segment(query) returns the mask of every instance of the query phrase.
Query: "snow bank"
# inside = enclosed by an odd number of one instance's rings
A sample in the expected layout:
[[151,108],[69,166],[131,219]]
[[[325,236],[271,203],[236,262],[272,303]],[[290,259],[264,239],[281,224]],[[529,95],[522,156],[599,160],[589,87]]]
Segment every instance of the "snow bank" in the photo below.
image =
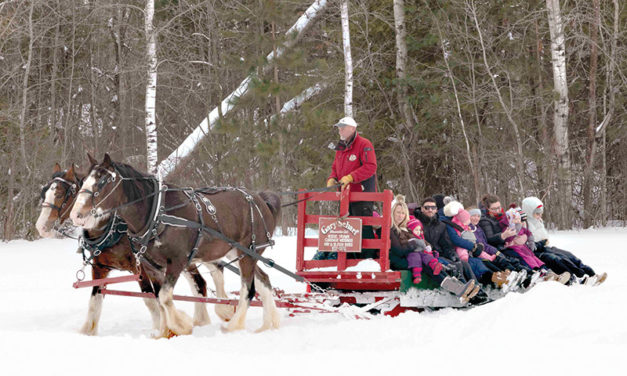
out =
[[[396,318],[378,317],[371,320],[350,320],[336,314],[322,314],[283,318],[281,329],[257,334],[252,333],[261,323],[261,310],[253,307],[249,312],[246,331],[225,334],[211,307],[212,325],[194,329],[192,336],[155,340],[151,339],[151,319],[141,299],[110,296],[105,298],[98,337],[87,337],[77,333],[86,315],[89,289],[73,289],[74,276],[81,263],[74,240],[15,241],[0,244],[0,369],[3,375],[54,375],[169,374],[231,372],[238,373],[311,375],[365,372],[391,374],[401,370],[412,374],[437,373],[490,374],[500,371],[513,376],[537,371],[541,374],[582,374],[593,371],[598,374],[623,374],[624,368],[621,358],[627,349],[627,324],[624,319],[625,305],[627,228],[552,233],[551,244],[573,252],[598,271],[608,271],[609,277],[605,284],[595,288],[585,286],[567,287],[554,283],[542,283],[526,294],[513,293],[496,302],[466,311],[448,309],[426,313],[406,313]],[[291,270],[295,264],[295,237],[282,237],[267,255]],[[269,273],[274,285],[287,291],[302,292],[306,287],[271,269]],[[231,274],[227,274],[227,291],[237,290],[240,282]],[[178,307],[192,315],[192,303],[176,302]],[[182,281],[176,288],[177,293],[189,294],[189,287]],[[118,286],[137,291],[137,287],[131,283]]]

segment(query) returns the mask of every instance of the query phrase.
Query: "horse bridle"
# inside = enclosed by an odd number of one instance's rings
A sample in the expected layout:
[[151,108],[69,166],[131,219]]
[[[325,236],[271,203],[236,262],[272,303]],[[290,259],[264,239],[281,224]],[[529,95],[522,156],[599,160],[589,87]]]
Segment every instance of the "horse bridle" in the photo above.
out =
[[42,203],[42,208],[50,208],[58,211],[58,218],[61,218],[66,211],[62,211],[68,203],[71,197],[76,198],[78,185],[80,184],[80,181],[72,182],[68,180],[64,179],[60,177],[56,177],[52,179],[49,185],[50,186],[56,181],[66,185],[65,195],[63,201],[60,206],[55,205],[54,203],[50,203],[44,200]]
[[[118,180],[115,172],[101,166],[97,166],[93,168],[95,169],[98,167],[104,170],[107,174],[103,175],[97,183],[96,186],[97,190],[93,191],[83,188],[79,189],[77,196],[82,193],[85,193],[91,196],[92,205],[91,214],[95,216],[96,214],[96,208],[110,196],[124,179],[123,177]],[[116,181],[117,179],[118,182],[111,190],[108,195],[103,198],[96,205],[95,198],[99,197],[101,190],[108,184]]]

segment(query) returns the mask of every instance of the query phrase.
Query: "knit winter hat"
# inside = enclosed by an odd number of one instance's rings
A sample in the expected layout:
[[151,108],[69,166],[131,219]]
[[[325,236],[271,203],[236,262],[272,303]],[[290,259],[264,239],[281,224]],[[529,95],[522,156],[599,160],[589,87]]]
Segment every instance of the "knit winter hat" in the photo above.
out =
[[468,211],[471,217],[472,216],[481,216],[481,210],[477,208],[473,208]]
[[539,214],[543,213],[543,204],[541,200],[539,198],[531,196],[524,199],[523,198],[522,205],[522,209],[530,218],[533,214],[537,213]]
[[407,224],[407,228],[411,231],[413,231],[416,227],[421,226],[421,222],[416,218],[412,216],[411,215]]
[[470,223],[470,213],[462,208],[462,210],[461,208],[456,216],[456,217],[462,224],[467,225]]
[[445,216],[451,217],[456,216],[459,212],[459,211],[464,209],[463,205],[460,202],[456,201],[452,201],[447,204],[444,207],[443,211]]
[[453,196],[445,196],[443,199],[443,204],[446,205],[449,203],[453,201],[457,201],[455,197]]

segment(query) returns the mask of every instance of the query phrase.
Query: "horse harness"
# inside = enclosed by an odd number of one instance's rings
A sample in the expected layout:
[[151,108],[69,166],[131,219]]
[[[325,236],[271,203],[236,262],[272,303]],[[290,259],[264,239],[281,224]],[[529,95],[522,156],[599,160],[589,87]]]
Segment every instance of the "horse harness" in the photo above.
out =
[[[121,218],[116,215],[114,215],[111,220],[104,227],[104,231],[102,235],[94,239],[88,237],[86,231],[83,232],[79,238],[79,244],[81,251],[84,265],[91,264],[94,257],[96,257],[100,255],[104,249],[110,248],[118,244],[120,240],[128,231],[128,226]],[[89,256],[85,255],[88,251]],[[131,242],[131,250],[133,246]]]
[[[153,206],[151,210],[150,221],[142,235],[136,236],[129,236],[132,242],[138,243],[140,247],[139,251],[135,254],[138,264],[142,258],[146,259],[145,253],[149,242],[158,238],[159,232],[157,228],[161,225],[196,229],[197,233],[193,246],[187,258],[189,263],[196,256],[203,233],[222,240],[232,245],[239,244],[225,236],[217,216],[217,210],[215,206],[207,196],[213,194],[228,191],[237,191],[243,194],[250,208],[252,236],[249,251],[244,254],[257,254],[258,250],[275,244],[268,229],[263,214],[251,195],[242,188],[225,187],[196,189],[192,188],[169,188],[158,181],[159,187],[155,187],[159,190],[158,198],[153,201]],[[164,194],[169,191],[181,191],[187,196],[188,202],[167,208],[160,204],[164,201]],[[188,205],[191,203],[196,210],[197,222],[165,213]],[[255,210],[262,221],[267,239],[266,243],[260,244],[256,243],[255,224]],[[203,214],[203,210],[207,212],[218,229],[216,230],[206,225]],[[234,261],[240,260],[243,255]]]
[[[146,256],[146,251],[149,243],[154,240],[158,240],[160,225],[197,229],[196,239],[187,259],[188,265],[196,255],[201,238],[204,233],[227,243],[243,253],[236,261],[247,255],[255,260],[260,261],[269,267],[274,268],[295,279],[302,282],[304,278],[280,266],[271,259],[261,256],[257,251],[275,244],[267,227],[264,217],[253,196],[241,188],[228,187],[206,188],[170,188],[163,184],[161,180],[153,176],[142,178],[128,178],[121,176],[118,180],[114,172],[104,169],[111,177],[104,175],[97,184],[98,191],[94,192],[83,188],[78,193],[89,193],[92,197],[92,204],[95,197],[99,197],[99,192],[106,184],[117,181],[118,182],[108,195],[92,206],[92,215],[101,216],[119,209],[128,206],[152,196],[156,196],[152,205],[148,221],[142,234],[136,235],[127,230],[132,250],[138,266],[141,265],[141,260],[145,260],[149,265],[158,270],[163,269],[155,262]],[[251,244],[248,248],[224,235],[217,217],[217,211],[210,199],[205,196],[224,191],[238,191],[242,193],[249,204],[250,209],[252,234]],[[123,180],[137,180],[144,179],[154,181],[154,191],[138,199],[104,211],[96,214],[96,206],[105,201]],[[165,195],[169,191],[181,191],[188,197],[189,201],[169,208],[164,207]],[[194,206],[197,212],[198,222],[165,213],[191,204]],[[255,210],[260,215],[268,242],[257,244],[255,232]],[[203,209],[200,201],[204,204],[206,210],[218,228],[218,231],[205,225],[203,217]],[[139,250],[132,246],[133,243],[139,244]],[[230,268],[228,263],[224,267]]]
[[64,198],[60,206],[56,206],[54,203],[50,203],[44,200],[42,203],[42,207],[47,207],[52,209],[57,210],[59,219],[62,217],[62,211],[68,203],[71,197],[76,196],[78,186],[82,182],[72,182],[63,178],[58,176],[52,179],[52,181],[48,184],[47,189],[55,182],[59,182],[67,186],[66,187]]

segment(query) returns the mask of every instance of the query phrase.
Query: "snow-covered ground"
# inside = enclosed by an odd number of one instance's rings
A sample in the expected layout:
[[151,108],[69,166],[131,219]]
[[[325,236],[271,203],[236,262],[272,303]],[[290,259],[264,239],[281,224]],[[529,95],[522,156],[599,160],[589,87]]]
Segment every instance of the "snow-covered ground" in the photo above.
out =
[[[71,285],[81,260],[73,240],[14,241],[0,244],[0,374],[6,375],[184,375],[193,372],[201,374],[252,374],[329,375],[358,373],[392,375],[401,370],[405,374],[499,374],[583,375],[587,373],[624,375],[627,370],[624,360],[627,348],[627,228],[560,232],[551,235],[551,244],[572,251],[597,271],[608,271],[609,277],[603,285],[566,287],[555,283],[542,283],[526,294],[512,293],[493,303],[466,311],[447,309],[429,313],[406,313],[395,318],[379,317],[369,320],[352,320],[332,313],[284,318],[280,329],[256,334],[252,332],[261,325],[261,308],[250,308],[247,320],[247,331],[223,334],[219,320],[211,308],[212,325],[194,328],[192,336],[151,340],[152,326],[150,316],[141,299],[112,296],[105,297],[98,337],[87,337],[77,333],[86,315],[89,289],[73,289]],[[293,271],[295,263],[295,237],[277,238],[277,246],[265,254]],[[275,287],[302,293],[306,287],[271,269],[269,273]],[[239,280],[231,273],[227,273],[227,291],[239,290]],[[181,278],[176,293],[189,294],[188,284]],[[177,306],[192,315],[192,303],[176,302]],[[137,290],[136,285],[128,283],[117,287]]]

